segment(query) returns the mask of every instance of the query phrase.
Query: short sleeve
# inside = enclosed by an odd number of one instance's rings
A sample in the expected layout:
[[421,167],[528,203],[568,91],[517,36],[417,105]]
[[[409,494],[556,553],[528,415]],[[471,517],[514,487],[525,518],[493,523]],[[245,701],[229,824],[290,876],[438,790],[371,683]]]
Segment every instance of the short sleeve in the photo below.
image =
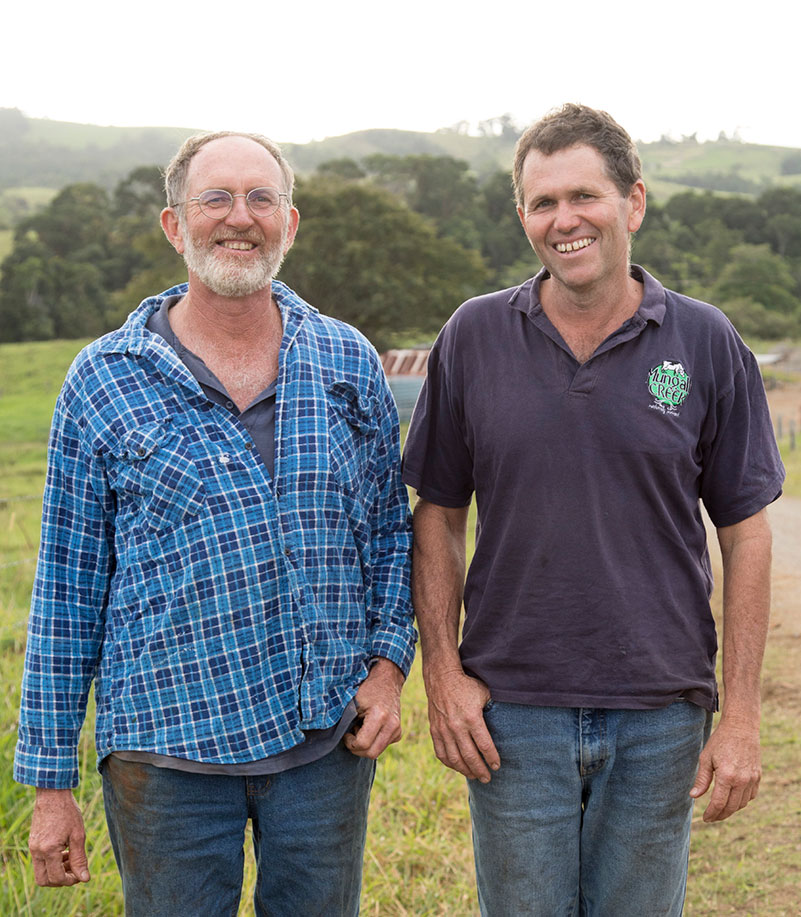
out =
[[474,490],[472,457],[464,428],[463,387],[460,382],[462,372],[461,365],[454,365],[455,348],[447,325],[429,355],[427,376],[415,406],[406,441],[403,458],[403,480],[429,502],[448,507],[460,507],[468,505]]
[[733,525],[753,515],[780,496],[785,473],[774,435],[766,397],[759,369],[753,354],[746,350],[741,368],[734,374],[731,385],[718,399],[714,408],[714,436],[704,442],[703,471],[701,482],[701,498],[716,528]]

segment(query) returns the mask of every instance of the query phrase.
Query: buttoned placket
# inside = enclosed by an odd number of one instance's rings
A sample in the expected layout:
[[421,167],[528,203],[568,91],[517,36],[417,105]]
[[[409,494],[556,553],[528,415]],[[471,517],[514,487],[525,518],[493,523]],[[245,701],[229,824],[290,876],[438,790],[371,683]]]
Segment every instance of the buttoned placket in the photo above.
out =
[[297,548],[291,533],[300,527],[295,521],[295,495],[287,485],[288,473],[285,467],[286,457],[285,452],[286,444],[285,427],[288,422],[287,413],[290,407],[285,396],[288,385],[288,375],[298,335],[306,316],[282,305],[280,299],[276,299],[281,314],[284,331],[279,352],[279,363],[276,389],[275,426],[274,488],[283,545],[283,559],[289,580],[292,584],[301,642],[300,675],[298,706],[302,722],[309,722],[313,720],[321,703],[321,698],[315,696],[315,671],[317,667],[309,625],[307,609],[314,609],[314,596],[310,586],[303,576],[295,555]]
[[563,362],[567,385],[567,395],[589,396],[594,390],[596,381],[607,359],[606,355],[614,349],[639,336],[648,324],[640,315],[636,313],[605,339],[586,362],[580,363],[543,310],[541,304],[537,303],[527,314],[528,319],[539,331],[547,336],[568,357]]
[[[284,323],[284,333],[279,354],[279,366],[276,390],[274,475],[272,479],[253,446],[253,442],[243,423],[226,407],[209,400],[195,377],[166,343],[149,354],[170,381],[190,390],[194,398],[200,398],[211,412],[218,411],[217,424],[233,426],[231,451],[215,448],[217,467],[220,473],[232,473],[236,466],[230,461],[231,453],[238,452],[233,440],[239,438],[242,451],[242,465],[263,490],[263,499],[269,506],[268,516],[274,520],[272,528],[278,539],[275,556],[283,565],[291,591],[294,621],[300,644],[300,672],[298,682],[298,709],[303,722],[311,722],[318,712],[321,701],[315,690],[317,664],[315,660],[307,610],[314,607],[314,596],[311,587],[303,575],[298,556],[298,546],[292,533],[296,528],[294,502],[286,486],[283,428],[286,422],[286,406],[283,397],[294,343],[305,319],[305,315],[279,305]],[[139,353],[151,350],[152,340],[144,339],[143,347],[137,349]],[[228,461],[220,462],[221,455],[228,455]]]

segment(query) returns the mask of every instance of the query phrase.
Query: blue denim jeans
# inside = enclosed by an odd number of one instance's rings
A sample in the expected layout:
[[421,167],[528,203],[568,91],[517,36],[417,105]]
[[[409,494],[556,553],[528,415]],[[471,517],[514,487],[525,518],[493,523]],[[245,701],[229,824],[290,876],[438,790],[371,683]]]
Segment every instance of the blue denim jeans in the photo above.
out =
[[369,795],[374,773],[374,761],[354,756],[340,743],[332,752],[317,761],[273,775],[248,777],[196,774],[120,760],[110,755],[102,765],[105,809],[114,852],[122,878],[126,917],[236,917],[241,894],[246,823],[251,820],[258,875],[254,896],[254,914],[275,917],[340,917],[358,914]]
[[686,884],[692,804],[689,792],[694,782],[699,755],[710,732],[712,714],[682,700],[659,710],[619,710],[536,707],[490,701],[484,716],[501,758],[501,767],[488,784],[468,782],[480,908],[485,917],[518,917],[522,915],[602,917],[677,917],[682,911]]

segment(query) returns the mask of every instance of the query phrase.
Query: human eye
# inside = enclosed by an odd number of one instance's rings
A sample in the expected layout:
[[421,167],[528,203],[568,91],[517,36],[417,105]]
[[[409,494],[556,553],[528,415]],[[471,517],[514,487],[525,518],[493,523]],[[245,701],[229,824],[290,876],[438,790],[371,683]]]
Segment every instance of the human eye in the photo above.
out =
[[539,199],[531,203],[528,208],[528,212],[532,213],[545,210],[553,203],[551,199],[543,198],[544,199]]
[[202,207],[210,211],[221,210],[230,207],[232,200],[230,193],[224,190],[212,189],[203,192],[198,199]]
[[247,200],[251,207],[261,210],[268,210],[276,208],[280,200],[279,193],[274,189],[265,187],[251,190],[247,196]]

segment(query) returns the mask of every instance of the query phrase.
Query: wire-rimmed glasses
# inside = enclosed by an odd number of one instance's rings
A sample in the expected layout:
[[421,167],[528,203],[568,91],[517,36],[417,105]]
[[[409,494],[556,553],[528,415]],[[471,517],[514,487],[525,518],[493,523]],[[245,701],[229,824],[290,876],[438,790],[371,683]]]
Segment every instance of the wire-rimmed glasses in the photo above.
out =
[[220,220],[226,218],[231,211],[236,197],[244,197],[247,207],[254,216],[261,218],[271,216],[278,210],[282,198],[289,200],[289,194],[270,187],[260,187],[251,190],[245,194],[231,194],[228,190],[216,189],[208,189],[197,196],[175,204],[177,206],[193,201],[197,202],[202,213],[211,219]]

